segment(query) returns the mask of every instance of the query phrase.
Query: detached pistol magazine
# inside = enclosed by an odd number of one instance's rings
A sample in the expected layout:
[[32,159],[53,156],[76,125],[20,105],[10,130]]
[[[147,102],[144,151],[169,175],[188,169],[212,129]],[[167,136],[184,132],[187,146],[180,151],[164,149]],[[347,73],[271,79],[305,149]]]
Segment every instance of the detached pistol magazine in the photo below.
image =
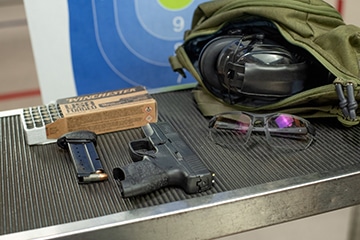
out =
[[192,149],[183,141],[178,133],[167,122],[161,122],[157,123],[151,123],[141,127],[145,135],[145,139],[136,140],[129,143],[130,154],[134,162],[121,168],[113,168],[113,175],[119,184],[123,197],[129,197],[148,193],[166,186],[173,186],[182,188],[186,193],[191,194],[205,191],[210,189],[214,183],[215,174],[208,169]]

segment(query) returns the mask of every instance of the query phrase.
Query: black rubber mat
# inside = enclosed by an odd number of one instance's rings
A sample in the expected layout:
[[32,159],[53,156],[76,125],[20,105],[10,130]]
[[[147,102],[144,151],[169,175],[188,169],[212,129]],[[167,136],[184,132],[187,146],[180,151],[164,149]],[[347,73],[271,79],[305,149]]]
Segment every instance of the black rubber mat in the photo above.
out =
[[309,149],[293,153],[272,151],[263,143],[254,142],[246,146],[240,146],[236,149],[228,149],[215,145],[208,138],[207,119],[200,114],[192,98],[191,91],[185,90],[154,95],[158,102],[159,120],[169,122],[202,159],[205,165],[216,173],[216,182],[212,190],[199,194],[187,195],[180,189],[168,187],[140,197],[122,198],[118,187],[111,175],[112,169],[132,162],[128,150],[128,142],[142,138],[141,129],[135,129],[98,136],[97,149],[106,172],[110,174],[110,179],[105,182],[82,185],[78,184],[73,164],[68,153],[60,149],[55,143],[41,146],[26,146],[19,115],[0,118],[0,148],[1,152],[0,171],[0,235],[59,224],[82,220],[114,213],[156,205],[246,187],[288,178],[296,177],[316,172],[323,172],[347,168],[360,163],[358,156],[360,137],[360,127],[344,128],[334,120],[312,120],[317,130],[316,140]]

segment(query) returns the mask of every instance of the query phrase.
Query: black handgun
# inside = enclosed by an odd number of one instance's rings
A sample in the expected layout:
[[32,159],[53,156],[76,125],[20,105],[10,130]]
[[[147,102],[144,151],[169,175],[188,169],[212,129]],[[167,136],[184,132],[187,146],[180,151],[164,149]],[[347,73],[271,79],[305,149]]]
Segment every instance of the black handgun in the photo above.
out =
[[174,186],[182,188],[185,192],[191,194],[205,191],[210,189],[214,183],[215,174],[209,170],[191,148],[184,142],[176,131],[167,122],[149,123],[141,128],[146,138],[133,141],[129,143],[130,154],[134,162],[122,168],[113,168],[114,177],[119,183],[123,197],[129,197],[148,193],[166,186]]

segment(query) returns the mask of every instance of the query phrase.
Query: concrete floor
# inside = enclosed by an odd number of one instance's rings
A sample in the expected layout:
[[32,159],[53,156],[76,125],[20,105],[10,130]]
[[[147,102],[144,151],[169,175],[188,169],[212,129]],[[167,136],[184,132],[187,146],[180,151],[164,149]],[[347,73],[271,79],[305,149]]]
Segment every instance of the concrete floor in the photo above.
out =
[[0,110],[5,110],[36,105],[41,104],[41,100],[39,87],[31,45],[28,27],[27,26],[24,8],[20,1],[0,1],[0,87]]
[[[18,108],[33,106],[42,104],[36,71],[26,19],[25,13],[22,1],[16,0],[0,0],[0,111]],[[350,218],[353,207],[329,213],[261,229],[226,237],[221,238],[221,240],[259,240],[272,239],[283,240],[287,239],[298,240],[320,239],[333,240],[343,240],[350,239],[348,235],[350,224]]]

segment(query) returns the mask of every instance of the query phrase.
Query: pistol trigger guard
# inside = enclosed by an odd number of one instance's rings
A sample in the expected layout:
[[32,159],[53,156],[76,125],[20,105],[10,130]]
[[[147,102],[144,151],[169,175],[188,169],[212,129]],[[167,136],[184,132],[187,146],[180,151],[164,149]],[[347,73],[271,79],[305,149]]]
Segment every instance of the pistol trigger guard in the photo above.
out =
[[143,160],[144,156],[147,156],[152,158],[156,157],[151,153],[155,153],[156,152],[156,148],[151,144],[151,142],[146,139],[140,139],[142,140],[138,140],[130,142],[129,145],[130,153],[131,157],[135,162]]

